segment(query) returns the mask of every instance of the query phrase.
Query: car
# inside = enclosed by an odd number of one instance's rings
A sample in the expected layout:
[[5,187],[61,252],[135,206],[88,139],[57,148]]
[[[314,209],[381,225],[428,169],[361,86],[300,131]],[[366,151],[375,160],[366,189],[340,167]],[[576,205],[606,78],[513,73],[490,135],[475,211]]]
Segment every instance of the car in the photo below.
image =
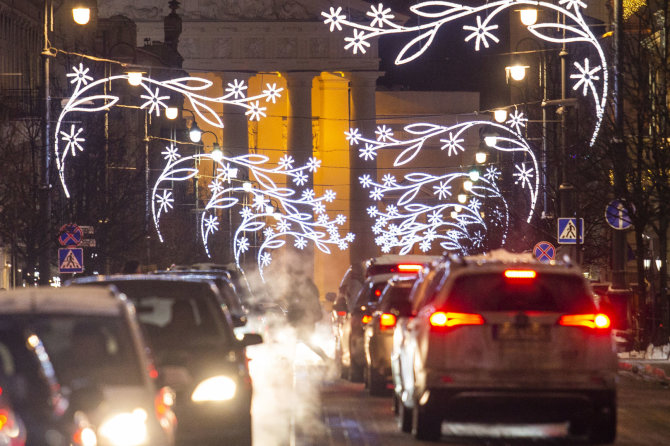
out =
[[238,445],[252,445],[251,401],[252,389],[245,348],[263,342],[260,335],[247,333],[240,340],[235,336],[229,311],[215,284],[211,281],[198,278],[167,275],[135,275],[99,276],[77,279],[73,284],[91,284],[113,286],[126,295],[137,307],[138,317],[146,333],[155,356],[159,375],[176,393],[175,410],[179,423],[177,442],[183,445],[201,445],[226,443]]
[[611,335],[610,318],[596,305],[589,285],[578,267],[562,263],[542,264],[530,256],[505,253],[491,253],[487,255],[445,259],[437,286],[424,286],[424,292],[419,292],[420,281],[412,291],[413,311],[403,324],[398,323],[394,336],[394,354],[400,362],[394,373],[399,373],[401,395],[397,395],[401,428],[411,422],[412,433],[419,439],[434,440],[440,437],[442,421],[512,423],[535,422],[568,423],[570,436],[587,436],[592,443],[613,443],[616,433],[616,385],[617,359]]
[[[422,269],[425,264],[435,260],[436,256],[418,255],[386,255],[369,259],[362,265],[353,265],[347,271],[341,282],[337,296],[334,301],[331,320],[335,342],[335,363],[339,366],[341,377],[357,382],[362,382],[365,374],[365,357],[363,339],[364,327],[369,321],[387,280],[395,275],[406,276],[415,276]],[[356,291],[356,295],[351,295],[352,291]],[[368,293],[377,293],[373,296]],[[374,281],[376,285],[370,285]]]
[[7,394],[9,391],[7,385],[0,381],[0,446],[25,446],[27,439],[26,427],[21,418],[11,403]]
[[172,393],[168,388],[157,388],[152,359],[148,354],[132,303],[112,290],[95,287],[65,288],[36,287],[2,292],[0,296],[0,357],[9,395],[26,426],[29,444],[55,444],[89,446],[145,445],[174,446],[175,416],[171,409]]
[[175,269],[171,270],[161,270],[153,272],[152,274],[163,275],[168,274],[182,277],[212,281],[217,287],[229,310],[233,322],[234,328],[244,327],[248,321],[248,311],[245,307],[232,281],[228,272],[223,270],[208,270],[208,271],[184,269]]
[[366,381],[368,390],[371,395],[376,396],[385,394],[388,384],[392,382],[391,371],[391,353],[393,345],[393,334],[397,319],[402,316],[410,315],[411,307],[409,299],[410,292],[417,277],[401,277],[395,276],[388,280],[382,292],[376,311],[373,312],[371,321],[365,326],[364,337],[364,345],[366,364]]

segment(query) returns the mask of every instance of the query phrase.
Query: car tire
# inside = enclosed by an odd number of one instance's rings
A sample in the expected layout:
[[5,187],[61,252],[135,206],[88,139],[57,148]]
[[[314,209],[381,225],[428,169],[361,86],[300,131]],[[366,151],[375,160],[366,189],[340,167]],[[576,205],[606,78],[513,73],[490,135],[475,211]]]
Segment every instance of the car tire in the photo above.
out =
[[378,373],[377,369],[369,365],[368,364],[367,371],[367,385],[369,392],[371,396],[381,396],[385,395],[386,391],[386,378]]
[[412,433],[417,440],[426,441],[435,441],[439,440],[441,433],[441,418],[426,407],[422,407],[417,404],[416,403],[412,415]]
[[589,436],[589,442],[592,444],[610,444],[614,443],[616,436],[617,419],[616,410],[616,405],[612,406],[609,406],[607,411],[603,415],[602,413],[596,416],[590,427]]
[[403,432],[408,433],[412,431],[412,414],[413,410],[409,408],[404,404],[400,398],[397,398],[398,402],[398,425],[399,429]]

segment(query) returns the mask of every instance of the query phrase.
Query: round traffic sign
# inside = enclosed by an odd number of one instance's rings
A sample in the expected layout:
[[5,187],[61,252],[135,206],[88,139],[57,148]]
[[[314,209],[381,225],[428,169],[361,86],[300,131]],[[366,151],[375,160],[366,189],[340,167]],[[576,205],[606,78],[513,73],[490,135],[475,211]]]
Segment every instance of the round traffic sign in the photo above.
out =
[[629,211],[621,200],[614,199],[608,204],[605,211],[605,217],[608,224],[612,228],[620,230],[627,229],[633,224],[629,214]]
[[62,246],[77,246],[81,243],[83,235],[81,228],[75,224],[67,224],[60,227],[59,242]]
[[553,244],[549,242],[543,241],[536,244],[533,250],[535,257],[542,263],[547,263],[555,258],[556,250]]

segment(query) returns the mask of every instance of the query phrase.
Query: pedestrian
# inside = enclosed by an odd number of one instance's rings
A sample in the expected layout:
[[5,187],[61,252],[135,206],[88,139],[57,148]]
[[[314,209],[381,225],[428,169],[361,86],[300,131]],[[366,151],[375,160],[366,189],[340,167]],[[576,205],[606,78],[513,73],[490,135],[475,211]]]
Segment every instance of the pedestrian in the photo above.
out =
[[287,319],[290,325],[295,329],[296,333],[297,339],[307,346],[325,361],[330,359],[319,345],[315,344],[312,339],[316,327],[316,323],[321,320],[323,316],[321,305],[319,299],[319,291],[310,276],[298,269],[290,267],[288,272],[289,280],[289,288],[284,297],[286,303],[287,313]]

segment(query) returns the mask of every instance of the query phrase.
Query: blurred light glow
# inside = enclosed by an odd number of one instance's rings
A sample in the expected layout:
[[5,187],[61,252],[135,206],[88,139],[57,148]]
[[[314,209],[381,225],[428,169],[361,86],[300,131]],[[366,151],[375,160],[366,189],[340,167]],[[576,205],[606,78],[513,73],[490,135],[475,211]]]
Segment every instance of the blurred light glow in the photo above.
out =
[[139,408],[130,413],[122,413],[115,415],[103,422],[98,431],[101,436],[114,446],[138,446],[146,443],[147,437],[147,425],[146,427],[147,414],[145,410]]
[[465,194],[458,194],[457,199],[459,203],[464,204],[467,200],[467,195]]
[[219,401],[226,401],[231,399],[235,396],[236,390],[236,382],[227,376],[219,375],[207,379],[198,384],[196,388],[193,392],[191,398],[192,402]]
[[484,139],[485,144],[490,147],[495,147],[497,143],[497,137],[495,136],[486,136]]
[[505,109],[498,109],[494,110],[494,117],[495,121],[499,123],[503,123],[506,121],[507,117],[507,110]]
[[89,23],[90,19],[90,8],[84,7],[76,7],[72,9],[73,20],[80,25],[85,25]]
[[[139,86],[142,82],[143,77],[143,73],[141,72],[132,71],[127,73],[128,77],[128,83],[133,86]],[[171,119],[175,119],[173,118],[168,118]]]
[[469,175],[470,180],[474,182],[478,181],[480,177],[479,171],[475,170],[471,170],[473,171],[470,171],[468,175]]
[[245,192],[249,192],[251,191],[253,187],[251,182],[245,181],[242,185],[242,187]]
[[509,77],[516,81],[520,81],[524,79],[526,73],[526,69],[530,67],[527,66],[515,65],[514,66],[510,66],[506,67],[506,71]]
[[531,8],[520,9],[520,19],[523,25],[528,26],[533,25],[537,22],[538,14],[537,9]]
[[178,117],[179,111],[177,107],[175,107],[169,106],[168,108],[167,106],[165,113],[166,117],[170,120],[174,120]]
[[480,164],[481,164],[485,163],[487,159],[487,155],[486,152],[477,152],[475,156],[475,161]]
[[473,185],[472,181],[468,180],[467,180],[463,182],[463,186],[464,190],[469,191],[471,191],[473,186]]

